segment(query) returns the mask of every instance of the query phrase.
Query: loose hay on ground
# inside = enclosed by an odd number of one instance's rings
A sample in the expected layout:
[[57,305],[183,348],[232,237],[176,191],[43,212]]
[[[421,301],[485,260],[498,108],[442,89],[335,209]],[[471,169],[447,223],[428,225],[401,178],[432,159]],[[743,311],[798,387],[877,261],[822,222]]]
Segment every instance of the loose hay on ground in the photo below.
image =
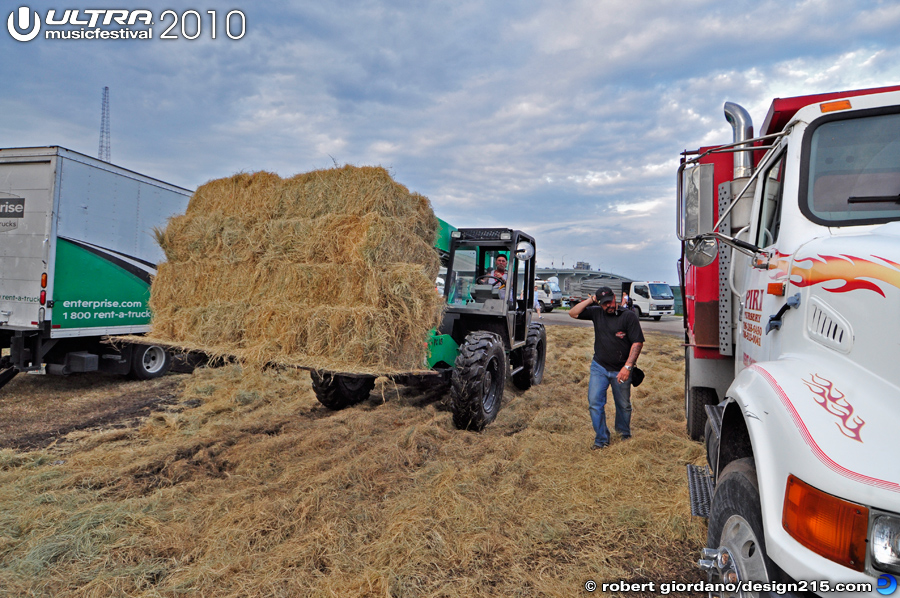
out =
[[151,340],[218,356],[229,356],[256,367],[271,363],[351,373],[389,374],[425,369],[427,332],[439,323],[443,303],[433,286],[440,265],[433,245],[438,224],[427,199],[394,182],[384,168],[344,166],[283,179],[270,173],[241,174],[207,183],[195,192],[184,215],[173,218],[156,236],[167,257],[153,282],[150,303],[153,314]]
[[684,481],[684,463],[702,460],[702,448],[684,435],[680,365],[668,355],[682,351],[677,340],[650,334],[641,362],[648,380],[634,392],[634,440],[616,441],[603,453],[589,451],[592,436],[586,403],[591,330],[549,327],[549,351],[545,382],[525,392],[507,391],[499,418],[481,434],[457,431],[438,391],[425,397],[382,379],[368,402],[334,413],[316,403],[306,374],[290,370],[201,369],[185,380],[178,411],[156,414],[128,437],[83,438],[51,453],[0,453],[0,585],[12,595],[61,596],[468,596],[569,596],[578,594],[586,580],[700,580],[692,562],[706,535],[702,521],[690,517]]

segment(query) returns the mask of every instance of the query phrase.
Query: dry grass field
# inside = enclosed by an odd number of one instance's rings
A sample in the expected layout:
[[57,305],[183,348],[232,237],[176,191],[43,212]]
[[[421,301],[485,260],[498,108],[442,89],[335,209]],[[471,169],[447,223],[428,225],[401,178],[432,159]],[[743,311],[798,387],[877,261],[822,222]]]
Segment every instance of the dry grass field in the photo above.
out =
[[544,384],[521,393],[508,386],[499,419],[480,434],[455,430],[442,392],[416,391],[381,380],[368,401],[340,412],[330,412],[316,402],[306,373],[294,370],[243,372],[236,366],[199,370],[144,384],[90,375],[66,379],[22,375],[0,392],[0,465],[0,593],[4,596],[105,597],[456,596],[587,596],[585,581],[696,581],[703,578],[694,564],[705,537],[705,521],[689,516],[684,463],[702,461],[702,449],[684,434],[682,352],[678,338],[649,334],[640,364],[648,374],[645,383],[633,392],[633,440],[617,440],[605,451],[589,451],[593,438],[585,399],[593,331],[556,326],[548,328],[549,352]]

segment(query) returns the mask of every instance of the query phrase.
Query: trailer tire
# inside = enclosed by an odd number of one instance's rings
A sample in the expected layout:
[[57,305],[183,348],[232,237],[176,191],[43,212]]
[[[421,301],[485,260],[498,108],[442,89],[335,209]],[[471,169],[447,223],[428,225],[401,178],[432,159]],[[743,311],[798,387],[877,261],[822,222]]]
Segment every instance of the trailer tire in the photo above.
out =
[[148,380],[158,378],[166,374],[169,370],[172,359],[171,354],[162,347],[157,345],[152,345],[134,344],[132,347],[132,354],[130,374],[131,377],[139,380]]
[[375,384],[375,378],[371,376],[346,376],[327,372],[311,371],[311,377],[313,390],[320,403],[331,410],[340,410],[359,403],[367,399]]
[[546,332],[542,323],[530,323],[525,345],[522,349],[523,353],[523,369],[511,377],[514,384],[519,390],[526,390],[542,382],[546,357]]
[[[759,488],[754,461],[751,457],[734,460],[724,468],[716,484],[709,515],[707,545],[713,549],[726,548],[730,553],[740,581],[769,581],[779,577],[780,570],[772,562],[766,552]],[[714,583],[726,583],[725,579],[715,579],[714,569],[710,573],[710,581]]]
[[507,375],[507,362],[502,339],[496,334],[484,331],[469,333],[460,347],[451,378],[451,389],[450,396],[454,425],[459,429],[479,431],[494,420],[500,408]]

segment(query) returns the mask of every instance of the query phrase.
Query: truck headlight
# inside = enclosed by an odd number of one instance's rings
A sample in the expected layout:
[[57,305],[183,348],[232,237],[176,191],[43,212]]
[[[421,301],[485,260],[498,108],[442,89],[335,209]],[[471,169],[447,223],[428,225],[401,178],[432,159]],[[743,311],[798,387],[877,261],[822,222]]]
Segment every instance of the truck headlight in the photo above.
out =
[[880,570],[894,572],[900,572],[900,518],[887,515],[878,515],[874,519],[872,527],[870,544],[872,553],[873,565]]

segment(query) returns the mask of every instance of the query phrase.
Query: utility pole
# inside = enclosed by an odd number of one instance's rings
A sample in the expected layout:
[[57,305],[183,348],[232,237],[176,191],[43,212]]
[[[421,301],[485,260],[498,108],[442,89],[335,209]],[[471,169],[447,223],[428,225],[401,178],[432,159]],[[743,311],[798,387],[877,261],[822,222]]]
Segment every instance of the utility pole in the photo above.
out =
[[106,162],[110,162],[111,158],[110,135],[109,93],[109,86],[103,87],[102,104],[102,109],[100,131],[100,136],[98,158]]

